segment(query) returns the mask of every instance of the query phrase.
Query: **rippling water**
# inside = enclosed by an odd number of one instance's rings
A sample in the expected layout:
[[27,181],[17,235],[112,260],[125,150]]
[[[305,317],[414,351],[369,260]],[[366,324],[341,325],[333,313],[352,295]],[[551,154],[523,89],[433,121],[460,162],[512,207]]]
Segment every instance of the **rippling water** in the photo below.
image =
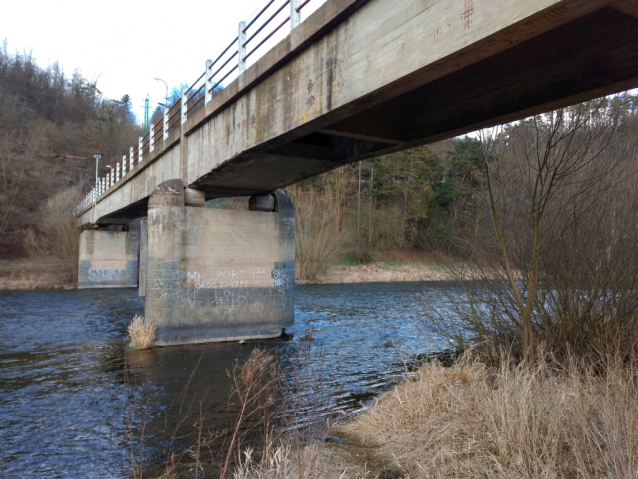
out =
[[127,441],[122,416],[126,406],[127,392],[144,390],[150,400],[150,423],[145,436],[146,448],[159,459],[163,444],[161,431],[172,426],[164,423],[165,411],[170,418],[175,412],[175,403],[201,355],[202,359],[189,390],[194,393],[205,391],[209,420],[221,423],[227,418],[229,386],[226,372],[236,360],[245,360],[255,345],[275,349],[284,367],[290,367],[300,345],[299,339],[310,326],[314,329],[313,345],[322,343],[325,355],[323,373],[326,386],[340,391],[339,408],[357,410],[362,402],[405,373],[405,366],[398,349],[422,354],[447,348],[447,343],[428,333],[423,321],[423,308],[446,308],[446,290],[456,291],[452,283],[407,283],[346,285],[298,285],[296,292],[296,323],[290,331],[295,335],[291,341],[273,340],[254,342],[242,346],[236,343],[171,347],[129,352],[125,361],[126,328],[133,314],[143,314],[143,301],[134,289],[117,289],[17,292],[0,293],[0,474],[4,477],[130,477],[130,459],[125,454]]

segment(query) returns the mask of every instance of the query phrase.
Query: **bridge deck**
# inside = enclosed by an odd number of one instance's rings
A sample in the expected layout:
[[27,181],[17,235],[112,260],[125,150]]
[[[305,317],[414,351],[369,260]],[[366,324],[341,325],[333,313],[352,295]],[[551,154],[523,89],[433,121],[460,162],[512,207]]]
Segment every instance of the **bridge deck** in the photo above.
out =
[[256,63],[176,129],[122,179],[99,198],[96,205],[79,212],[79,225],[126,223],[145,214],[148,198],[158,184],[177,177],[191,187],[203,189],[208,197],[250,195],[283,187],[350,162],[423,144],[638,86],[638,2],[626,0],[510,0],[501,3],[490,0],[330,0]]

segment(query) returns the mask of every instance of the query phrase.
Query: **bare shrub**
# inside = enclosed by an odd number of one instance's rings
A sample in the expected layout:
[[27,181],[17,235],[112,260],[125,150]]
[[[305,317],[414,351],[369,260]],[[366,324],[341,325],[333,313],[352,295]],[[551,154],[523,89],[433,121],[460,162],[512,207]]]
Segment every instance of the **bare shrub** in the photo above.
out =
[[82,197],[81,192],[75,188],[69,188],[58,193],[50,198],[41,206],[38,217],[37,228],[26,231],[25,245],[32,258],[41,264],[55,267],[61,280],[70,283],[77,282],[79,243],[80,232],[77,226],[73,210]]
[[388,463],[394,465],[409,478],[449,477],[541,478],[596,477],[634,478],[638,472],[638,397],[635,368],[624,367],[621,360],[614,359],[606,364],[607,375],[599,375],[595,369],[572,357],[560,371],[551,368],[540,349],[539,361],[533,366],[504,357],[497,373],[468,357],[448,369],[437,363],[423,366],[414,379],[406,381],[381,397],[372,408],[351,423],[337,428],[355,442],[360,441]]
[[[270,397],[274,391],[278,397],[276,404],[276,416],[264,417],[265,421],[259,424],[264,434],[258,450],[252,445],[237,449],[234,460],[233,477],[237,479],[260,478],[300,478],[345,477],[345,470],[351,469],[350,477],[366,477],[365,467],[353,464],[344,451],[337,452],[324,446],[327,435],[326,428],[336,416],[335,391],[326,387],[323,377],[324,351],[321,342],[313,344],[314,329],[309,328],[300,342],[291,369],[291,376],[286,382],[280,369],[270,373],[268,377],[279,377],[276,383],[269,384],[258,394]],[[232,377],[238,374],[242,384],[252,374],[253,367],[250,363],[254,357],[262,362],[262,353],[255,350],[246,364],[233,372]]]
[[338,204],[334,194],[330,190],[302,192],[292,190],[289,194],[295,206],[296,216],[296,256],[301,268],[301,274],[303,278],[314,279],[316,275],[324,271],[329,262],[339,254],[344,243],[350,234],[348,229],[341,228],[335,216],[335,212],[338,208]]
[[143,317],[139,315],[135,315],[132,321],[128,327],[128,332],[131,344],[141,349],[146,349],[152,347],[155,341],[156,325],[150,321],[148,321]]
[[475,268],[456,272],[457,277],[474,279],[474,283],[466,283],[468,303],[457,304],[456,319],[438,318],[439,331],[454,337],[463,348],[466,330],[472,331],[473,338],[498,350],[504,346],[520,357],[532,358],[538,341],[545,342],[555,355],[578,353],[596,363],[606,355],[619,353],[628,359],[638,341],[638,230],[635,225],[638,203],[634,192],[638,183],[635,135],[628,135],[614,99],[604,99],[534,117],[516,124],[481,132],[482,157],[484,173],[483,192],[476,196],[475,223],[477,233],[465,242],[472,252]]
[[[126,444],[134,478],[144,474],[163,477],[193,477],[208,477],[212,475],[223,477],[326,477],[341,476],[344,470],[350,467],[346,453],[335,453],[324,446],[326,435],[325,428],[335,415],[336,392],[324,387],[323,374],[323,348],[313,340],[313,332],[310,328],[301,341],[288,373],[281,367],[276,356],[256,347],[245,362],[237,362],[227,373],[231,388],[228,404],[229,420],[227,424],[213,424],[209,422],[208,389],[199,392],[195,375],[204,355],[204,350],[179,396],[166,411],[172,411],[175,427],[170,431],[165,428],[164,436],[168,441],[164,465],[154,464],[144,454],[144,433],[151,417],[153,393],[147,382],[129,384],[128,370],[125,368],[125,390],[127,398],[124,429],[128,437]],[[277,475],[273,475],[272,466],[279,467]],[[136,315],[135,322],[141,323],[144,319]],[[365,473],[350,477],[367,477]]]

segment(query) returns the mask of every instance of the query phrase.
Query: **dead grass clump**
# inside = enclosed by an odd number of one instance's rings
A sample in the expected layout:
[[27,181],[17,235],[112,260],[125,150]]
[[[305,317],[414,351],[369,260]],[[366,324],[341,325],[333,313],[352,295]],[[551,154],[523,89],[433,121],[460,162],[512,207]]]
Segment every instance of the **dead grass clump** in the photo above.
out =
[[384,396],[368,411],[353,422],[339,427],[338,431],[357,442],[372,448],[378,456],[413,478],[446,477],[556,478],[563,477],[598,477],[635,478],[638,472],[638,398],[635,372],[614,362],[602,375],[574,362],[559,371],[551,369],[543,359],[535,366],[516,365],[505,359],[499,371],[495,372],[478,363],[464,361],[447,370],[439,364],[425,365],[413,380],[406,381]]
[[144,317],[136,314],[128,328],[129,337],[132,345],[141,349],[146,349],[151,347],[154,345],[156,329],[156,325],[150,321],[146,321]]

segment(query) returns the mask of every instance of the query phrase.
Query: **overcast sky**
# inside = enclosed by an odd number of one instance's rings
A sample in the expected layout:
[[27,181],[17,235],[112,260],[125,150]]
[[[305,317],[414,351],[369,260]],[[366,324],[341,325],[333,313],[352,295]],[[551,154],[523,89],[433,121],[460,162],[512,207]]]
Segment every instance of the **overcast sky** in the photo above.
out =
[[[69,78],[76,68],[89,80],[97,80],[98,88],[106,98],[120,99],[125,93],[130,95],[138,121],[143,120],[143,104],[147,93],[151,101],[151,114],[157,102],[164,102],[165,85],[153,78],[164,79],[170,88],[181,83],[191,84],[203,72],[206,58],[212,58],[221,47],[227,45],[237,31],[239,21],[248,19],[259,7],[265,4],[265,0],[201,0],[179,1],[157,0],[150,1],[134,0],[14,0],[5,2],[0,17],[0,41],[7,39],[9,52],[30,50],[40,67],[58,61]],[[313,0],[302,11],[304,19],[326,0]],[[275,6],[281,4],[282,0],[276,0]]]

